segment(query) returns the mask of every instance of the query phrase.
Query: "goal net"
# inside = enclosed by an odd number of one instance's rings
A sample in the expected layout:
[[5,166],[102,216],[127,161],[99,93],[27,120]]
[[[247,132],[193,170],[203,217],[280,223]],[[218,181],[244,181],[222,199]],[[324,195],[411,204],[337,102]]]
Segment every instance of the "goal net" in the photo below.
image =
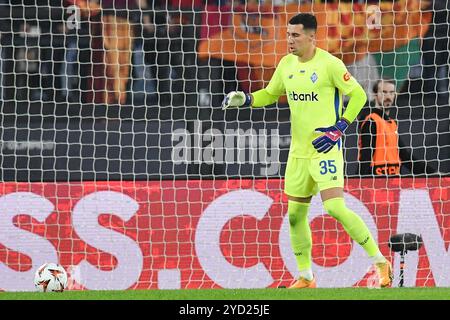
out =
[[[341,59],[366,92],[370,101],[346,132],[344,140],[345,203],[364,220],[379,244],[381,252],[393,262],[396,287],[403,266],[403,286],[450,286],[449,264],[450,216],[449,44],[448,1],[399,0],[395,1],[347,1],[107,0],[0,0],[0,119],[0,289],[5,291],[34,290],[33,274],[45,262],[59,263],[69,272],[69,290],[225,288],[271,288],[290,285],[299,274],[290,242],[284,178],[291,139],[289,100],[283,95],[276,104],[262,108],[221,109],[223,97],[233,89],[251,93],[267,86],[280,59],[288,53],[286,30],[289,19],[299,12],[314,13],[319,24],[315,44]],[[349,238],[343,227],[326,213],[317,194],[312,200],[309,215],[313,241],[312,266],[319,287],[376,286],[376,275],[364,250]],[[369,120],[381,126],[388,123],[398,135],[398,163],[383,163],[386,139],[371,127],[364,129]],[[392,250],[391,236],[408,233],[416,235],[417,250],[409,250],[404,256]]]

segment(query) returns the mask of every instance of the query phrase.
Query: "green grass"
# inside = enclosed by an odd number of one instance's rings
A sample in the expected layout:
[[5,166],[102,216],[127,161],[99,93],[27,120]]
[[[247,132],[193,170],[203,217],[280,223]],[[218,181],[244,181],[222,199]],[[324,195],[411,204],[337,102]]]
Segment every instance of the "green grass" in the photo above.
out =
[[188,290],[137,290],[115,291],[68,291],[60,293],[16,292],[0,292],[0,300],[118,300],[430,300],[450,300],[450,288],[399,288],[377,289],[355,288],[343,288],[341,289],[321,289],[299,290],[275,289],[241,289],[237,290],[225,289],[216,289],[208,290],[204,289]]

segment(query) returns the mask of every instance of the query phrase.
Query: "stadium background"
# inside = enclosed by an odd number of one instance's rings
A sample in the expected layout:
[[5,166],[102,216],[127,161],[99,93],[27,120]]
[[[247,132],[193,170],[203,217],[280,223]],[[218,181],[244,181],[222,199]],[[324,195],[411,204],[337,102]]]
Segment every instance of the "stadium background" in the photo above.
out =
[[[389,236],[403,231],[423,234],[424,246],[416,253],[409,253],[408,286],[450,286],[450,279],[443,266],[449,265],[449,184],[450,160],[448,37],[448,1],[336,1],[296,4],[213,1],[142,1],[133,8],[132,1],[112,1],[0,0],[1,56],[1,184],[2,232],[0,240],[0,288],[4,290],[33,290],[32,273],[45,260],[58,260],[72,272],[72,289],[181,288],[254,288],[285,285],[295,276],[285,226],[286,200],[281,194],[289,143],[289,111],[285,101],[264,110],[221,110],[220,105],[225,93],[235,89],[256,90],[265,84],[285,50],[284,27],[289,16],[298,11],[315,12],[323,26],[319,31],[318,44],[342,58],[353,75],[368,89],[377,77],[394,77],[398,83],[397,115],[400,138],[405,141],[414,157],[431,163],[439,172],[412,174],[404,169],[398,179],[363,178],[358,174],[356,121],[345,136],[346,184],[348,200],[365,218],[380,241],[383,253],[394,258],[398,274],[398,261],[387,247]],[[371,274],[367,261],[336,224],[323,215],[319,202],[314,204],[311,216],[315,242],[314,261],[324,287],[345,286],[366,286]],[[104,61],[108,53],[102,18],[111,14],[127,18],[134,32],[128,69],[120,81],[125,87],[125,99],[121,101],[110,92],[116,83]],[[224,152],[238,149],[225,161],[214,147],[218,137],[232,137]],[[341,284],[332,276],[343,270],[350,276]],[[113,4],[127,4],[126,9],[107,9]],[[202,257],[202,252],[215,253]]]

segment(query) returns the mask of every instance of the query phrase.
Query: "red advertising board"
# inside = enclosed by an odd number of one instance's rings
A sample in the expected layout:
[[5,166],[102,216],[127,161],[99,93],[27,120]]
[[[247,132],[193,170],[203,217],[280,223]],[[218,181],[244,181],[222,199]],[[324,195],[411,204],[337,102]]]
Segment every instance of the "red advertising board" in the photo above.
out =
[[[283,194],[283,179],[242,180],[236,180],[124,182],[16,183],[10,182],[2,183],[0,189],[0,289],[8,291],[21,290],[33,290],[33,275],[38,266],[45,262],[60,262],[70,273],[70,289],[240,288],[259,288],[289,285],[297,274],[294,258],[290,249],[287,215],[287,200]],[[351,179],[346,182],[346,204],[360,215],[379,241],[382,252],[393,260],[398,275],[398,256],[390,251],[388,245],[389,237],[397,233],[409,232],[422,235],[424,244],[419,251],[407,253],[405,280],[406,286],[450,286],[450,276],[448,272],[450,233],[450,178],[404,178],[400,179]],[[319,197],[313,197],[310,213],[310,222],[313,233],[313,269],[321,287],[366,286],[371,276],[370,261],[360,247],[351,240],[337,223],[322,210]]]

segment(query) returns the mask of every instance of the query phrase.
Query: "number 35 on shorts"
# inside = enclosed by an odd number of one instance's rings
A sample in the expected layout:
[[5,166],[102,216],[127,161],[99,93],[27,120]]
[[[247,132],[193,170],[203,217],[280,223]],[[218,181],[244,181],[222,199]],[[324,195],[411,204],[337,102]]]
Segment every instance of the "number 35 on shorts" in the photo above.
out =
[[320,170],[320,174],[322,175],[329,174],[327,173],[335,174],[337,171],[335,160],[323,160],[319,162]]

